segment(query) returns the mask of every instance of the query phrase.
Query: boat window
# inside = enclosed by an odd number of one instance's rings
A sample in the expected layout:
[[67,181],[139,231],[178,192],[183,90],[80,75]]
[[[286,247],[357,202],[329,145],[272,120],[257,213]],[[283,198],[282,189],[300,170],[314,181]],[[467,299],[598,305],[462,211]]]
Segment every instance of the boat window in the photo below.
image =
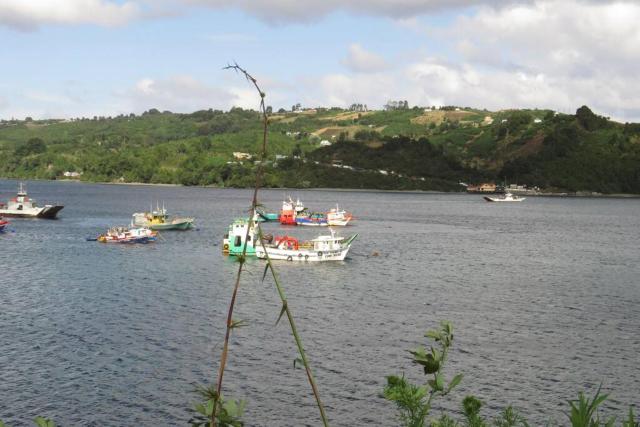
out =
[[241,246],[242,240],[241,241],[241,236],[237,236],[235,237],[235,241],[234,245],[237,246]]
[[249,235],[247,239],[247,242],[251,242],[251,235]]

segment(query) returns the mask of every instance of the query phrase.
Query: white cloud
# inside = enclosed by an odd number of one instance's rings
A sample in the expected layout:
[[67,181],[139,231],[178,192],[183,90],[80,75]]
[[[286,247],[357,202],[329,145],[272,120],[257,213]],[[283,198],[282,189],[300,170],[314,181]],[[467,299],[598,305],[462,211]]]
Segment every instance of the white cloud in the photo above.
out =
[[349,13],[357,14],[385,16],[393,18],[406,18],[422,14],[441,11],[456,8],[484,5],[500,6],[512,3],[514,0],[375,0],[246,0],[182,0],[184,3],[211,7],[220,9],[225,8],[229,9],[238,8],[264,21],[275,24],[280,24],[296,22],[311,22],[316,21],[333,12],[345,11]]
[[124,24],[139,16],[141,10],[138,4],[131,1],[123,3],[106,0],[2,0],[0,4],[0,25],[8,26],[15,29],[28,31],[36,29],[41,25],[50,24],[68,25],[73,24],[93,24],[103,26],[115,26]]
[[342,60],[343,64],[353,71],[363,73],[369,73],[381,71],[389,67],[383,57],[372,52],[365,50],[361,45],[354,43],[349,46],[347,57]]
[[[203,109],[228,109],[232,107],[239,107],[257,110],[259,107],[260,99],[255,89],[247,84],[245,80],[238,77],[238,80],[223,77],[221,84],[214,86],[188,75],[182,75],[161,79],[144,78],[139,80],[131,90],[117,95],[129,107],[129,111],[139,113],[152,108],[181,113],[187,113]],[[267,91],[267,103],[283,99],[277,92],[266,89],[272,86],[267,79],[263,80],[258,78],[261,83],[263,90]]]
[[[512,6],[500,9],[485,7],[479,9],[477,13],[458,17],[451,26],[443,30],[431,29],[432,34],[438,34],[440,42],[449,43],[462,57],[462,61],[481,71],[486,82],[496,76],[504,76],[509,83],[514,72],[529,76],[544,75],[544,81],[539,83],[538,91],[531,92],[529,106],[545,106],[574,110],[584,103],[600,111],[607,112],[621,119],[640,119],[637,114],[640,103],[640,88],[635,84],[637,73],[637,59],[640,55],[640,4],[633,2],[587,2],[576,0],[539,0],[532,4]],[[527,91],[514,84],[512,98],[518,106],[527,99],[517,98]],[[520,81],[524,88],[532,86],[530,79]],[[495,91],[510,93],[496,86]]]
[[232,106],[236,97],[228,90],[210,86],[188,75],[176,76],[165,79],[158,79],[144,78],[138,81],[133,89],[122,95],[131,105],[133,111],[138,113],[152,108],[184,113],[198,110],[219,107],[228,108]]

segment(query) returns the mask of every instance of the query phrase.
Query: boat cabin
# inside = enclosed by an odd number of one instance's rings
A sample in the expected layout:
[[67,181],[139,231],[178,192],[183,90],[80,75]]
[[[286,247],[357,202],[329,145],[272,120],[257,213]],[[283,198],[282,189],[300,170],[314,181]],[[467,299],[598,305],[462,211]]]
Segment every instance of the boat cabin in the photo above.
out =
[[[249,221],[246,219],[236,219],[229,227],[228,232],[224,237],[223,248],[223,252],[232,255],[241,255],[243,251],[244,243],[247,236],[247,230],[249,226]],[[245,255],[255,255],[255,249],[254,244],[257,237],[257,233],[254,224],[252,224],[247,240]]]

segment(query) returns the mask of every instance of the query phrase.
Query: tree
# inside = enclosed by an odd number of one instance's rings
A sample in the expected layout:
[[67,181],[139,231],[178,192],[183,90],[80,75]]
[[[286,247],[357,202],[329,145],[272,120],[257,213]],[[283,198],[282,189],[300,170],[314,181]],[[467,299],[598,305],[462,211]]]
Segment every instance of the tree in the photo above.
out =
[[269,114],[269,115],[273,113],[273,107],[271,106],[267,106],[266,109],[266,113]]
[[43,140],[39,138],[30,138],[25,144],[18,147],[15,151],[16,156],[22,157],[34,154],[39,154],[45,152],[47,148]]
[[579,124],[585,129],[589,131],[593,131],[607,127],[607,119],[603,117],[594,114],[585,104],[576,111],[576,118]]

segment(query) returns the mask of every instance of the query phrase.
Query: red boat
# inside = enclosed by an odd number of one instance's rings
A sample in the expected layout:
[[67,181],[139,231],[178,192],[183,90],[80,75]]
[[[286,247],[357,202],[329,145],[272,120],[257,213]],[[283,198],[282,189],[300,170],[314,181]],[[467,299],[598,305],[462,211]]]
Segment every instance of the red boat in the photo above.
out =
[[305,209],[304,205],[300,202],[299,198],[295,203],[290,196],[288,202],[287,200],[283,201],[282,209],[280,213],[279,220],[281,224],[286,225],[296,225],[296,220],[297,216],[301,214]]
[[3,232],[5,228],[9,223],[9,222],[5,220],[0,217],[0,232]]

